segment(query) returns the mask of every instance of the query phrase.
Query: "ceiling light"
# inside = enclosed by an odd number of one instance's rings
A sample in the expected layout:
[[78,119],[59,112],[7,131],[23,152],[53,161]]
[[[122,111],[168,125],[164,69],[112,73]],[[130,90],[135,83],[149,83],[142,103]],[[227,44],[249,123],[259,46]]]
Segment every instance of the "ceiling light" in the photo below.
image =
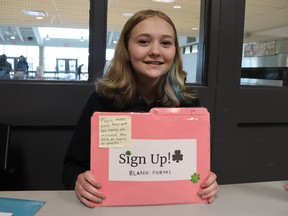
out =
[[176,5],[172,7],[175,9],[180,9],[182,7],[180,6]]
[[176,1],[174,0],[152,0],[152,1],[156,2],[167,3],[171,3]]
[[130,17],[134,15],[133,13],[127,12],[128,13],[124,13],[121,15],[125,16]]
[[48,15],[46,11],[44,11],[30,10],[23,10],[23,13],[27,15],[41,17],[49,16]]

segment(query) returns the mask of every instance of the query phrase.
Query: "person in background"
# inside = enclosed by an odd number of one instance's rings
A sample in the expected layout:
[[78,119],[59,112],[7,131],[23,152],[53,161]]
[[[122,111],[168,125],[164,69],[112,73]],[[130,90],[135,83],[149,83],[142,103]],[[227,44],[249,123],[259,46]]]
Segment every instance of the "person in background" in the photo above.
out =
[[[101,203],[107,196],[101,192],[102,184],[91,175],[90,166],[90,119],[94,112],[149,112],[151,108],[158,107],[200,107],[199,97],[198,99],[196,92],[191,92],[186,88],[185,83],[186,74],[183,72],[181,54],[176,29],[170,18],[162,12],[151,10],[145,10],[138,12],[131,17],[124,26],[118,42],[115,49],[115,54],[109,65],[103,78],[95,82],[95,91],[90,96],[81,115],[64,159],[63,178],[63,183],[67,189],[74,189],[77,196],[80,201],[87,206],[93,208],[97,203]],[[217,176],[212,171],[202,185],[198,195],[203,199],[206,199],[209,204],[213,202],[218,191]]]
[[10,64],[7,60],[7,56],[4,54],[3,53],[0,57],[0,67],[1,75],[0,77],[4,79],[10,79],[10,72],[12,72],[13,71],[11,63]]
[[78,80],[76,79],[80,80],[81,78],[81,76],[83,64],[82,64],[80,65],[79,65],[76,72],[76,76],[75,79]]
[[17,69],[15,70],[24,72],[24,73],[27,78],[29,74],[28,73],[29,65],[28,67],[28,62],[27,62],[25,57],[22,55],[21,56],[20,54],[19,59],[17,63]]

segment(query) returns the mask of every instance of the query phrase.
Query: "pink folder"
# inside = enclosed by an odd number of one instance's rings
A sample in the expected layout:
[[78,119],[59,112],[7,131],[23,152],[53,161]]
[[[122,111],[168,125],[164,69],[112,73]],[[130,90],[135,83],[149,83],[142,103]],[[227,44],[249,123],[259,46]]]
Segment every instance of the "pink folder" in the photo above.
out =
[[100,182],[103,186],[100,190],[108,197],[99,205],[106,206],[139,205],[179,204],[190,203],[207,203],[207,201],[201,199],[198,195],[201,183],[207,178],[210,172],[210,123],[209,114],[206,108],[153,108],[149,113],[101,112],[95,112],[91,119],[91,171],[96,180]]

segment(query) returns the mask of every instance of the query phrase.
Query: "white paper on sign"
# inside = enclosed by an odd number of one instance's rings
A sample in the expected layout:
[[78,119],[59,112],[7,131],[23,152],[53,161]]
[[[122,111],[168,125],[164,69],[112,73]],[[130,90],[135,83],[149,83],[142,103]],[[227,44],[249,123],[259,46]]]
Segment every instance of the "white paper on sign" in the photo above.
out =
[[161,139],[157,140],[151,140],[133,139],[131,148],[109,148],[109,181],[163,181],[186,180],[191,178],[191,175],[197,171],[197,156],[196,139],[181,139],[165,140]]

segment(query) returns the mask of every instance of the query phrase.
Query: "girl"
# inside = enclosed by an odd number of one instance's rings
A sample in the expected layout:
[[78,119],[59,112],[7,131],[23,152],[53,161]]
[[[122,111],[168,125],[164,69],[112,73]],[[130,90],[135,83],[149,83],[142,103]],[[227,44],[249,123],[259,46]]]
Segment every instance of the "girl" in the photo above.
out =
[[[83,111],[66,155],[64,163],[63,180],[67,189],[74,189],[79,200],[87,206],[92,208],[95,207],[95,203],[101,203],[105,196],[101,191],[101,183],[94,178],[89,170],[90,168],[90,119],[95,111],[104,112],[147,112],[154,107],[195,107],[200,106],[199,101],[196,95],[189,92],[185,85],[185,79],[186,75],[182,68],[182,62],[178,40],[175,26],[169,17],[160,11],[144,10],[133,15],[124,26],[115,50],[115,55],[108,67],[106,72],[104,78],[96,82],[96,90],[90,97]],[[212,171],[206,180],[201,186],[202,190],[198,193],[203,199],[207,199],[209,203],[212,203],[218,190],[218,185],[216,181],[216,176]]]

